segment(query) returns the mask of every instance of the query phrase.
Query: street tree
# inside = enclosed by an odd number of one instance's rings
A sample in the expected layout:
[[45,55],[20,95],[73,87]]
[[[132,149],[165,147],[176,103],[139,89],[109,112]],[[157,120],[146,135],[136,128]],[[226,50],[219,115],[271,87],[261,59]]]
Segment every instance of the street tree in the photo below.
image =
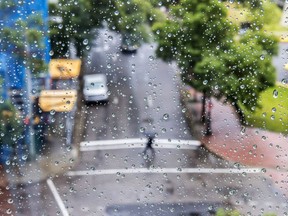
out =
[[17,114],[17,112],[13,105],[8,101],[6,101],[0,105],[0,134],[2,134],[0,137],[0,143],[1,147],[6,146],[8,146],[15,147],[18,141],[21,137],[23,132],[23,125],[21,121],[19,120],[21,120]]
[[165,22],[154,23],[153,30],[159,44],[156,52],[157,56],[166,61],[176,60],[181,70],[183,81],[204,93],[204,97],[202,105],[202,116],[204,116],[205,110],[205,100],[206,96],[209,92],[210,87],[197,79],[197,76],[206,76],[204,72],[198,72],[201,74],[196,75],[194,69],[197,63],[203,59],[205,53],[210,53],[221,47],[222,50],[228,49],[230,40],[232,39],[237,27],[227,19],[227,11],[225,5],[217,1],[207,0],[200,2],[196,0],[183,0],[174,5],[170,6],[168,18]]
[[187,84],[192,86],[199,91],[203,92],[202,116],[205,116],[205,97],[216,96],[218,99],[224,97],[234,105],[243,121],[243,115],[239,105],[249,109],[254,109],[257,104],[259,93],[275,83],[275,70],[272,64],[272,57],[277,51],[277,47],[275,38],[264,33],[262,19],[251,20],[251,28],[247,33],[242,36],[237,36],[239,29],[240,28],[228,20],[226,4],[211,0],[202,1],[202,4],[195,0],[182,0],[176,5],[170,7],[169,19],[163,23],[156,23],[153,27],[159,45],[156,52],[158,56],[164,60],[169,61],[176,60],[182,73],[182,80]]
[[44,49],[44,30],[43,28],[44,24],[40,14],[35,13],[35,14],[30,15],[24,20],[20,18],[15,21],[12,26],[5,26],[1,29],[0,33],[1,43],[0,47],[2,52],[12,53],[20,64],[24,63],[27,69],[30,70],[33,75],[37,75],[47,69],[44,59],[39,50]]
[[[50,4],[49,11],[51,17],[55,17],[50,22],[50,30],[51,46],[54,53],[54,57],[69,57],[69,43],[73,42],[76,48],[76,55],[79,57],[85,56],[93,44],[92,42],[95,40],[95,30],[104,27],[105,25],[111,30],[121,34],[129,34],[137,38],[141,42],[147,41],[149,30],[146,25],[161,19],[161,13],[155,8],[153,6],[150,1],[130,0],[131,1],[121,0],[113,0],[109,1],[103,0],[98,1],[88,0],[78,0],[72,2],[68,0],[61,0],[56,4]],[[59,18],[57,22],[57,17]]]

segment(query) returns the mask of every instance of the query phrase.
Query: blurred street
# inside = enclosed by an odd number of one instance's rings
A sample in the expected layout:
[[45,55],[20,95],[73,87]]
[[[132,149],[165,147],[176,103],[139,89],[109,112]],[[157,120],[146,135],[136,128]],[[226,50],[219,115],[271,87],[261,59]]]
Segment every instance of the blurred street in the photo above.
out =
[[[34,182],[11,187],[9,191],[12,195],[14,207],[18,215],[111,215],[132,216],[131,211],[138,215],[190,215],[194,214],[207,215],[218,207],[235,206],[243,212],[253,215],[259,215],[263,209],[283,215],[288,211],[286,199],[273,185],[271,180],[265,176],[261,168],[242,167],[239,163],[231,163],[219,158],[201,147],[196,150],[182,149],[177,143],[168,149],[155,148],[155,154],[149,157],[142,154],[144,148],[122,148],[110,150],[101,150],[81,151],[78,163],[66,173],[42,181],[38,183]],[[142,132],[156,132],[158,139],[194,140],[184,116],[186,111],[180,103],[179,84],[179,75],[175,64],[168,64],[156,59],[154,55],[154,44],[144,44],[135,54],[122,54],[119,50],[119,37],[105,30],[101,30],[95,48],[92,48],[85,66],[87,74],[104,73],[108,76],[108,87],[111,93],[108,104],[83,104],[85,115],[85,135],[82,141],[111,140],[137,138],[145,138]]]

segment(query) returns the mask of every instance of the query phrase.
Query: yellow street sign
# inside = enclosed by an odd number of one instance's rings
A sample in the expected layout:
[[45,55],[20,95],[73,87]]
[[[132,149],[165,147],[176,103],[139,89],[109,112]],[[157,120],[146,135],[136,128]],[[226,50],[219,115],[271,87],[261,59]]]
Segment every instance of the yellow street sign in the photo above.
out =
[[49,64],[49,72],[52,79],[69,79],[78,77],[80,72],[81,66],[81,60],[79,59],[52,59]]
[[77,91],[75,90],[43,90],[40,92],[39,101],[39,105],[42,110],[46,112],[49,112],[53,110],[57,112],[67,112],[72,110],[77,99]]

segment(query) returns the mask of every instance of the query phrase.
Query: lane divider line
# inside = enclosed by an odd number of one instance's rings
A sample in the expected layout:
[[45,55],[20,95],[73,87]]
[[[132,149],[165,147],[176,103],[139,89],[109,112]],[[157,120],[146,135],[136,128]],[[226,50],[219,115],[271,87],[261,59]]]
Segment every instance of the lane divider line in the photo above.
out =
[[51,179],[47,179],[46,181],[54,197],[54,198],[56,201],[61,211],[63,216],[69,216],[68,210],[66,208],[63,201],[60,196],[55,186],[55,185]]
[[167,173],[175,174],[173,173],[181,174],[188,173],[195,174],[199,173],[200,174],[240,174],[245,173],[245,174],[249,173],[254,174],[263,172],[262,171],[262,169],[258,168],[247,168],[239,169],[219,168],[215,169],[209,168],[157,168],[153,169],[141,168],[137,168],[133,169],[112,169],[96,170],[70,171],[64,174],[64,175],[69,176],[82,176],[103,175],[109,175],[130,174],[152,173],[160,174]]

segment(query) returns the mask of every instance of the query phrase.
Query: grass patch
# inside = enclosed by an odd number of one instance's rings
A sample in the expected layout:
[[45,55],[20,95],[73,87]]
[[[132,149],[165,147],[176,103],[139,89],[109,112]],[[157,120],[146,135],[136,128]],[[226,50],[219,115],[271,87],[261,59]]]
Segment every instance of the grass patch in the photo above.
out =
[[[256,108],[254,112],[246,110],[240,104],[240,106],[244,112],[246,120],[248,124],[254,127],[262,128],[266,130],[288,134],[288,88],[280,85],[275,85],[277,86],[268,89],[261,93],[259,100],[260,108]],[[276,98],[273,93],[275,90],[278,92],[278,96]]]

